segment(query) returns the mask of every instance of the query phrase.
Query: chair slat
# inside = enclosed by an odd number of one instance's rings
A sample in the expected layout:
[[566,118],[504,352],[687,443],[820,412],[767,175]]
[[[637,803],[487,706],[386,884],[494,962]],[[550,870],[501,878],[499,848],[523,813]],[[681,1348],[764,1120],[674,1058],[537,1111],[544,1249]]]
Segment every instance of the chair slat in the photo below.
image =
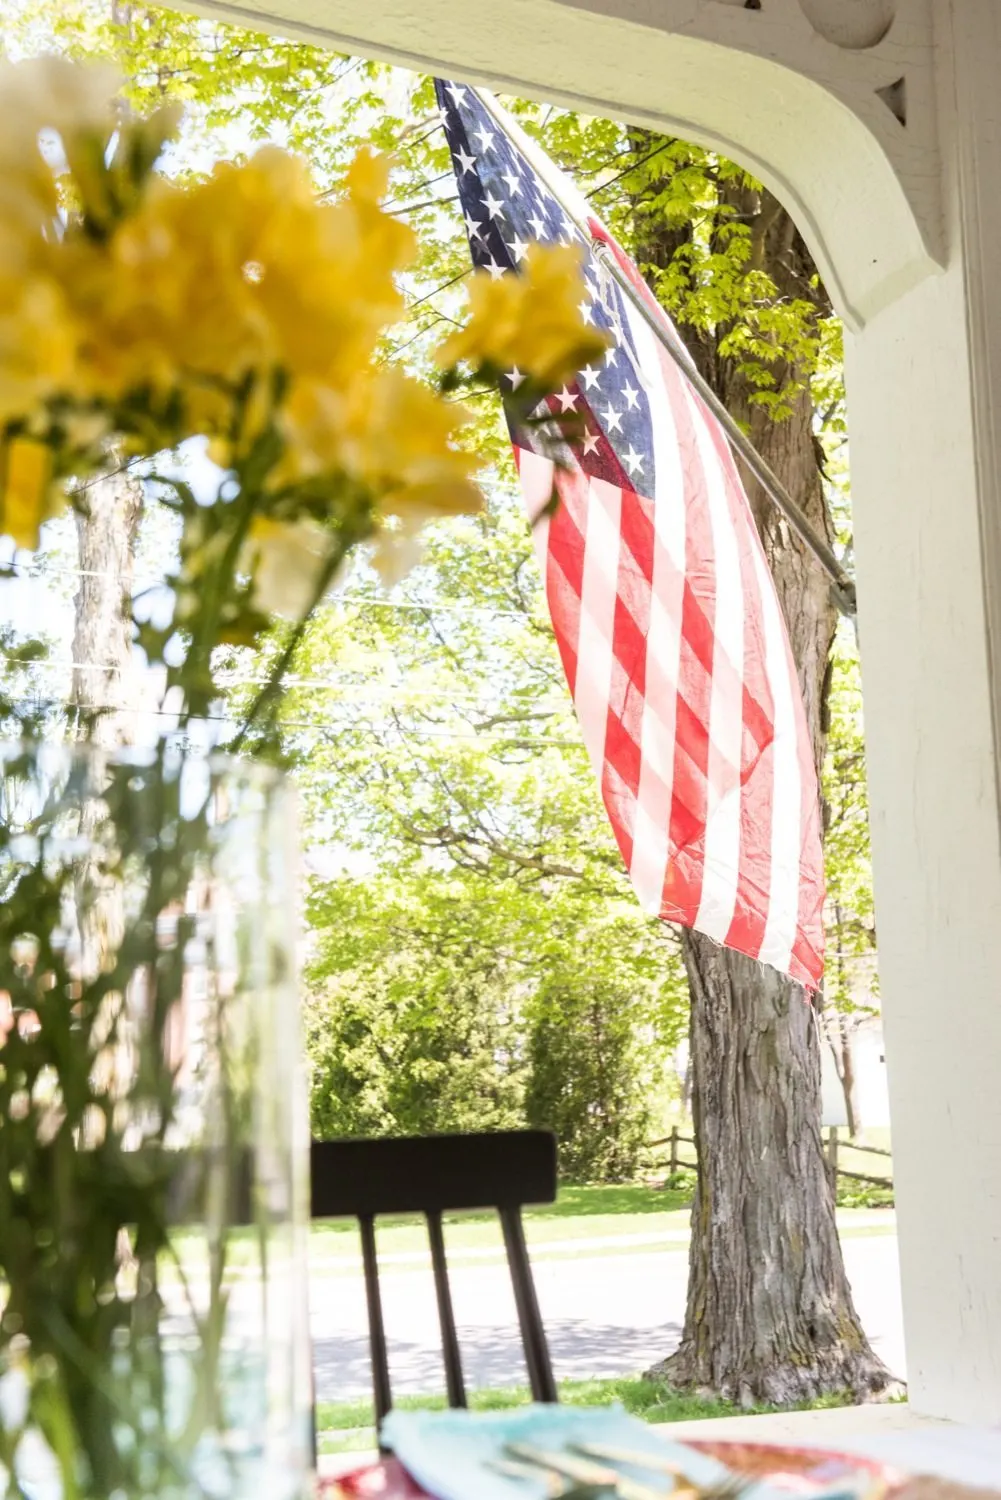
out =
[[559,1400],[531,1271],[520,1212],[517,1207],[502,1206],[499,1212],[524,1348],[529,1383],[533,1398],[537,1402],[554,1403]]
[[387,1350],[379,1286],[373,1215],[366,1214],[359,1217],[369,1328],[375,1414],[377,1430],[383,1418],[390,1411],[392,1403]]
[[467,1401],[449,1283],[441,1214],[431,1210],[426,1217],[442,1339],[443,1355],[448,1403],[451,1408],[466,1408]]

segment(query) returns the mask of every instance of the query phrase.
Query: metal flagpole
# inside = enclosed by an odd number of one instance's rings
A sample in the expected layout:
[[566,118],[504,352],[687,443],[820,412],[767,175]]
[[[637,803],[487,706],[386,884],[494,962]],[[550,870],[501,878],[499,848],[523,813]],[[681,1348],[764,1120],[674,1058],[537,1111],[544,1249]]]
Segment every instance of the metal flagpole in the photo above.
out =
[[535,169],[566,213],[588,239],[594,254],[641,316],[717,420],[759,484],[830,577],[834,602],[847,618],[856,619],[856,589],[827,541],[819,535],[768,463],[764,459],[695,366],[682,345],[674,342],[663,323],[622,270],[606,244],[590,235],[587,200],[573,201],[563,180],[539,146],[526,135],[487,89],[470,88],[501,130],[510,136]]

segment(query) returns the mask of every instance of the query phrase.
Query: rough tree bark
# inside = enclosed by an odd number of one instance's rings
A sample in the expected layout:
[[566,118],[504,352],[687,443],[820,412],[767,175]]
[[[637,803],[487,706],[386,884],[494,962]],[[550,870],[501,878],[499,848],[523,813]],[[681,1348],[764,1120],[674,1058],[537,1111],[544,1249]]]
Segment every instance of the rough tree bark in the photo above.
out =
[[[90,743],[108,749],[132,742],[134,717],[126,709],[131,672],[131,634],[129,601],[133,586],[135,550],[143,502],[142,484],[122,469],[88,485],[75,516],[80,577],[74,603],[71,702],[78,716],[77,729]],[[109,953],[117,953],[123,937],[125,916],[121,889],[115,881],[102,882],[92,869],[80,882],[87,895],[78,904],[82,967],[91,974],[99,972]],[[82,808],[81,833],[89,835],[105,816],[104,804],[87,802]],[[123,1269],[136,1267],[127,1230],[118,1235],[118,1258]],[[118,1000],[112,994],[106,1001],[113,1012]]]
[[[649,1372],[682,1388],[708,1389],[744,1403],[790,1404],[828,1392],[849,1390],[860,1398],[885,1388],[891,1377],[869,1346],[854,1308],[836,1229],[833,1197],[822,1149],[819,1021],[808,993],[776,972],[685,930],[682,948],[691,988],[691,1044],[694,1128],[699,1166],[692,1220],[688,1297],[683,1335],[678,1351]],[[826,578],[750,475],[743,476],[788,626],[818,767],[823,756],[829,656],[837,619]],[[753,388],[734,361],[721,357],[715,342],[682,328],[693,355],[733,415],[747,426],[756,446],[821,533],[829,529],[811,395],[802,389],[791,417],[779,422],[749,400]],[[722,189],[752,226],[754,256],[784,295],[803,296],[815,268],[790,218],[770,194],[731,186]],[[664,266],[677,249],[676,231],[652,237],[649,259]]]
[[81,576],[74,604],[72,703],[82,715],[99,714],[92,739],[106,746],[127,743],[133,738],[131,719],[127,711],[128,687],[132,675],[130,614],[128,602],[132,593],[135,551],[143,499],[142,485],[125,469],[90,484],[75,515]]

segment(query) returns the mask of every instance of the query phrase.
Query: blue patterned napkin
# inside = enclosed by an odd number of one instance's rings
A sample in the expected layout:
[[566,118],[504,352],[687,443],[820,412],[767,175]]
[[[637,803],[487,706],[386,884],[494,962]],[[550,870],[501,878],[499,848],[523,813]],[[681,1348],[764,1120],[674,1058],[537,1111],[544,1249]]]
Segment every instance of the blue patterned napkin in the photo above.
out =
[[[491,1461],[503,1459],[505,1445],[514,1442],[559,1451],[572,1443],[598,1443],[666,1457],[680,1465],[686,1478],[698,1486],[709,1486],[725,1480],[730,1472],[717,1461],[679,1443],[668,1441],[642,1421],[627,1414],[621,1407],[579,1408],[535,1404],[510,1411],[478,1413],[456,1410],[434,1412],[392,1411],[382,1423],[382,1439],[417,1482],[439,1500],[545,1500],[545,1483],[501,1475],[489,1467]],[[848,1482],[821,1491],[810,1500],[862,1500],[866,1487],[863,1480],[857,1487]],[[662,1483],[667,1498],[672,1482],[649,1470],[621,1468],[623,1472],[656,1488]],[[781,1500],[780,1492],[762,1481],[748,1490],[742,1500]]]

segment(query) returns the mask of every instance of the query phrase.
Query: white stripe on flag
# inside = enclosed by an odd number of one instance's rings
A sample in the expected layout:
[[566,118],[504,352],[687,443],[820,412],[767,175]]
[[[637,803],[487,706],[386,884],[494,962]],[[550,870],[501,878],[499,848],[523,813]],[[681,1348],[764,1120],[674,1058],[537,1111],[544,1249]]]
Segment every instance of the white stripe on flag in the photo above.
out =
[[674,421],[659,365],[660,357],[654,333],[627,301],[627,316],[638,356],[638,372],[650,403],[657,493],[653,498],[654,548],[649,622],[645,659],[645,685],[641,737],[641,764],[634,825],[630,876],[644,910],[660,915],[670,850],[669,842],[676,743],[676,722],[685,568],[686,525],[683,470]]
[[[696,928],[722,944],[733,920],[740,866],[740,771],[743,728],[744,611],[745,605],[737,536],[731,518],[720,459],[707,426],[703,407],[685,382],[685,397],[690,411],[708,503],[716,576],[712,687],[711,692],[707,781],[707,806],[703,882]],[[732,673],[717,668],[720,661],[731,664]]]
[[540,566],[544,584],[547,576],[548,544],[550,517],[542,513],[551,500],[555,468],[553,460],[528,449],[517,449],[519,477],[524,503],[531,531],[533,543]]
[[574,700],[587,750],[600,785],[603,779],[608,713],[613,670],[613,644],[621,528],[621,488],[592,477],[588,486],[587,511],[581,597],[581,610]]
[[774,720],[770,890],[766,925],[760,949],[760,959],[787,974],[798,927],[800,880],[802,788],[798,752],[797,726],[793,694],[799,687],[791,681],[784,626],[774,587],[756,534],[752,539],[751,549],[759,588],[765,640],[765,666],[772,695]]

